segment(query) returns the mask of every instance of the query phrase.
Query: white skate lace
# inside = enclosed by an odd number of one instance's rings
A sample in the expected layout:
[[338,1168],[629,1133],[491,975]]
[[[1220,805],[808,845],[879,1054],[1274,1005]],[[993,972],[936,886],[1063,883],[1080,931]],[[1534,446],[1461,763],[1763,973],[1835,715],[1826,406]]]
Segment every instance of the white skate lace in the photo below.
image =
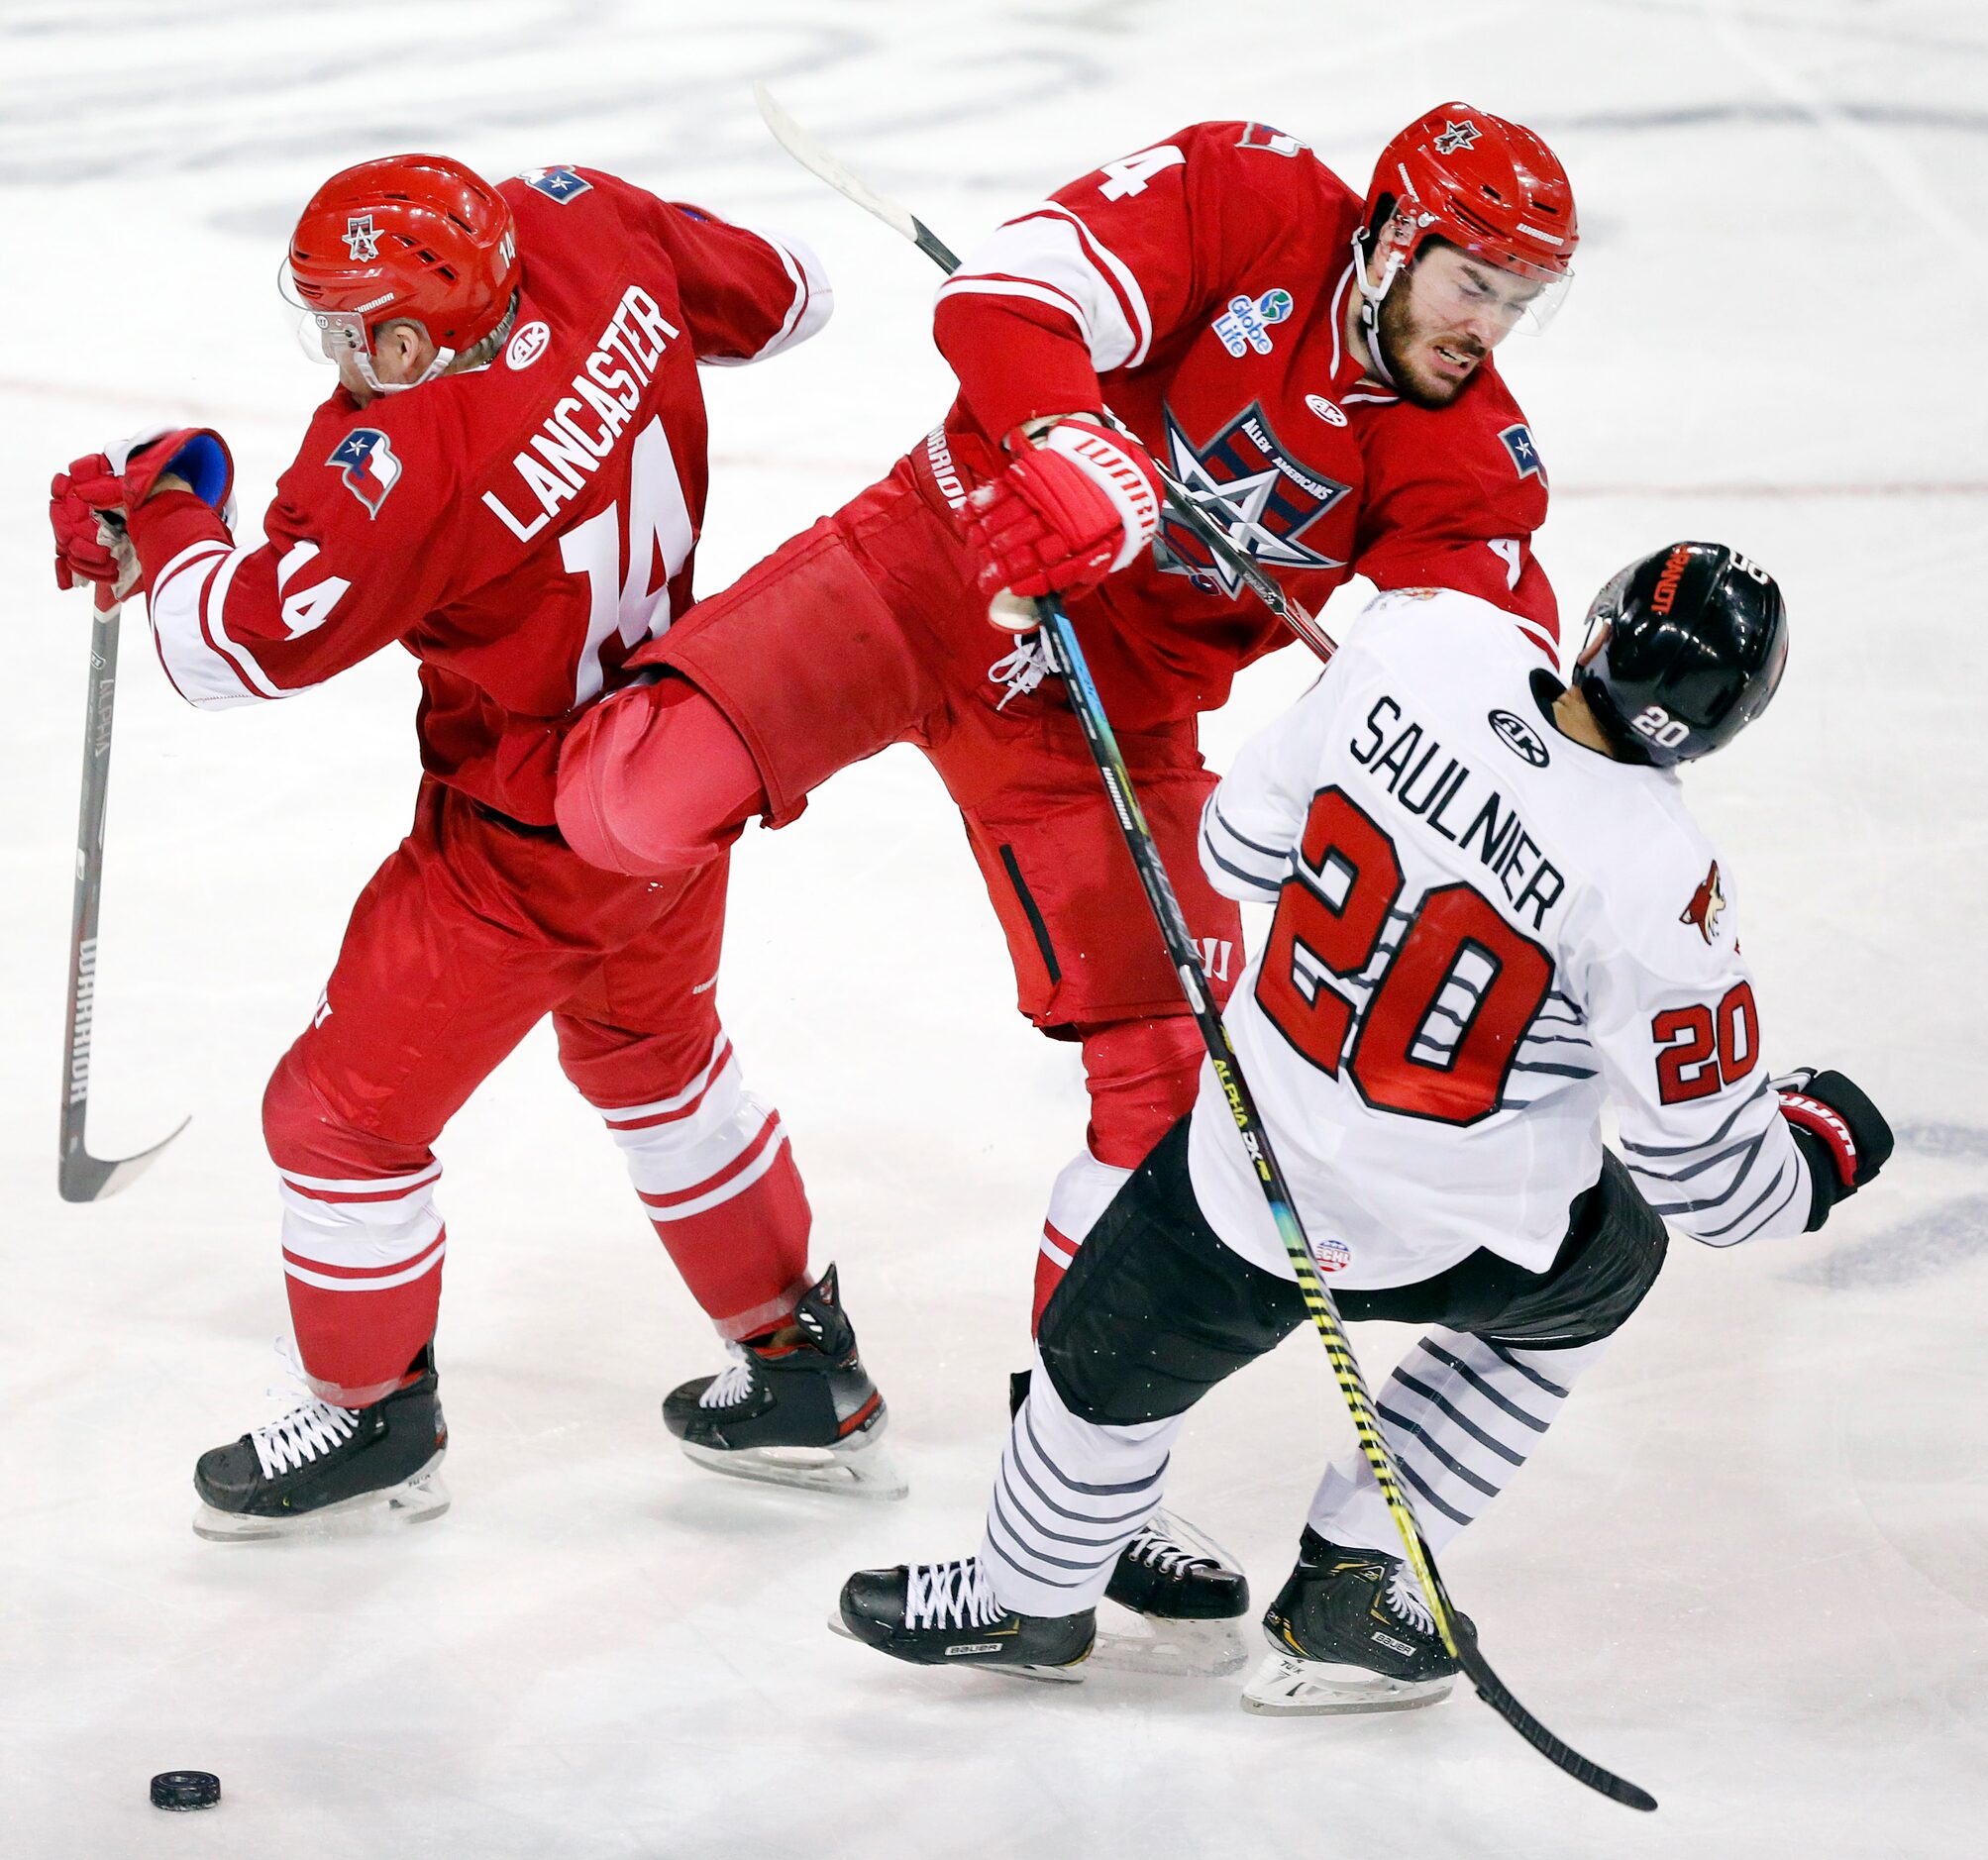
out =
[[1003,683],[1007,689],[995,708],[1002,711],[1012,699],[1032,693],[1048,674],[1051,669],[1039,634],[1013,635],[1014,645],[1010,653],[991,666],[987,674],[991,682]]
[[908,1572],[905,1619],[908,1628],[990,1627],[1000,1620],[1006,1612],[993,1595],[978,1557],[944,1564],[912,1566]]
[[1406,1563],[1398,1563],[1391,1572],[1386,1591],[1387,1603],[1395,1615],[1425,1634],[1434,1634],[1434,1619]]
[[1162,1518],[1156,1516],[1136,1533],[1127,1547],[1126,1554],[1133,1560],[1168,1575],[1185,1573],[1196,1568],[1217,1569],[1221,1566],[1215,1559],[1191,1549],[1169,1536]]
[[731,1405],[746,1398],[753,1386],[753,1363],[750,1355],[743,1345],[734,1342],[727,1345],[728,1353],[735,1359],[711,1383],[699,1398],[699,1408],[713,1408]]
[[264,1395],[277,1398],[303,1394],[305,1400],[278,1420],[258,1427],[249,1435],[263,1479],[273,1479],[337,1448],[355,1432],[358,1412],[326,1402],[312,1390],[292,1344],[285,1338],[276,1339],[275,1350],[285,1369],[286,1384],[268,1387]]

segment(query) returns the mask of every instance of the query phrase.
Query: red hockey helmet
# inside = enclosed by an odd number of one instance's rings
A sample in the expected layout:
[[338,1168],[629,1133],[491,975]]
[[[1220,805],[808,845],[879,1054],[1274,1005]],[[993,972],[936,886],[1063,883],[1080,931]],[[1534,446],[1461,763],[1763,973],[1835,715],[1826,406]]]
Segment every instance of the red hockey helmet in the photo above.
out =
[[303,210],[289,244],[288,272],[296,297],[325,357],[352,351],[367,383],[382,392],[372,373],[370,332],[382,322],[403,319],[420,323],[439,352],[424,380],[442,371],[455,357],[495,331],[506,315],[520,280],[513,216],[505,199],[470,168],[446,156],[409,154],[366,162],[337,173],[320,187]]
[[1433,235],[1539,287],[1526,308],[1535,326],[1545,322],[1564,294],[1579,234],[1572,190],[1561,162],[1542,140],[1523,127],[1457,101],[1430,111],[1391,140],[1377,162],[1366,200],[1365,234],[1386,237],[1383,292],[1398,270],[1413,262],[1424,239]]

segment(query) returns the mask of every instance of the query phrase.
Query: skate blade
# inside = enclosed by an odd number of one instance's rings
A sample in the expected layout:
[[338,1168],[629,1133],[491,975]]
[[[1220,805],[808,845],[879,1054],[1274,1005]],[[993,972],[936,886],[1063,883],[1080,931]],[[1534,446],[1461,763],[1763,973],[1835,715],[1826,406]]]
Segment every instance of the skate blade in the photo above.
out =
[[439,1459],[403,1485],[361,1495],[313,1512],[277,1517],[222,1512],[202,1502],[191,1521],[194,1533],[207,1541],[234,1543],[319,1538],[363,1537],[432,1520],[448,1510],[453,1498],[435,1469]]
[[1217,1678],[1232,1675],[1248,1663],[1249,1653],[1237,1619],[1184,1620],[1142,1614],[1111,1602],[1112,1620],[1134,1623],[1128,1632],[1100,1626],[1090,1663],[1101,1669],[1138,1673],[1158,1677]]
[[1349,1665],[1302,1661],[1273,1651],[1245,1686],[1240,1699],[1244,1710],[1269,1715],[1323,1715],[1413,1709],[1440,1703],[1454,1688],[1454,1675],[1415,1683],[1396,1680]]
[[697,1464],[724,1475],[753,1482],[872,1500],[896,1500],[908,1496],[908,1482],[895,1464],[870,1437],[862,1436],[834,1448],[773,1447],[714,1449],[687,1441],[679,1442],[686,1456]]
[[[1101,1635],[1092,1649],[1068,1666],[1027,1665],[1003,1665],[985,1662],[964,1664],[951,1670],[970,1670],[1021,1681],[1059,1685],[1082,1684],[1086,1676],[1082,1669],[1095,1660],[1097,1650],[1103,1644]],[[835,1635],[856,1644],[870,1645],[850,1630],[837,1612],[828,1616],[827,1625]],[[894,1659],[886,1649],[876,1649]],[[928,1664],[923,1662],[903,1662],[903,1664]]]

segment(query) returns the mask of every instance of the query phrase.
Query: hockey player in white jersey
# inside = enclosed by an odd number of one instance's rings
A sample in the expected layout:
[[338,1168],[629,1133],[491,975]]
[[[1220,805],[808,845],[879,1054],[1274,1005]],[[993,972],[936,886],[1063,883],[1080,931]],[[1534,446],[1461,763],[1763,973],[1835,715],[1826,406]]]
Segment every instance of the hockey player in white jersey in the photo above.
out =
[[[1890,1156],[1891,1131],[1865,1094],[1837,1072],[1768,1080],[1752,986],[1738,950],[1733,885],[1686,808],[1675,767],[1728,742],[1773,696],[1787,655],[1784,602],[1766,571],[1725,547],[1684,542],[1630,565],[1598,595],[1574,683],[1563,688],[1510,624],[1475,596],[1427,588],[1382,594],[1308,696],[1247,744],[1204,809],[1201,846],[1208,878],[1229,895],[1278,905],[1266,946],[1238,982],[1227,1024],[1326,1285],[1345,1316],[1428,1325],[1377,1404],[1431,1547],[1438,1553],[1503,1488],[1658,1274],[1670,1223],[1709,1245],[1782,1241],[1815,1229]],[[1094,1645],[1094,1610],[1120,1545],[1159,1499],[1172,1441],[1195,1400],[1305,1319],[1294,1275],[1210,1066],[1196,1106],[1151,1152],[1101,1218],[1043,1316],[1033,1385],[1013,1423],[977,1557],[855,1574],[842,1591],[841,1617],[850,1633],[901,1659],[1070,1676]],[[1296,1568],[1264,1618],[1273,1651],[1243,1701],[1268,1712],[1392,1708],[1441,1698],[1454,1674],[1362,1457],[1330,1467],[1313,1500]],[[1605,1102],[1619,1117],[1621,1160],[1601,1140]]]

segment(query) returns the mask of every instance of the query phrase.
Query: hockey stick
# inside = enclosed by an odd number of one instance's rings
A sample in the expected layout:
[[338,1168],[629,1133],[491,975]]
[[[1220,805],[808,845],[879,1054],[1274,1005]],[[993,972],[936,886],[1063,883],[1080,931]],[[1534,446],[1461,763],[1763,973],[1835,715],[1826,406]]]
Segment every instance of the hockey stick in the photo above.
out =
[[[761,82],[753,90],[760,113],[777,140],[801,164],[838,191],[913,243],[948,274],[957,270],[961,261],[949,247],[901,205],[872,188],[803,130]],[[1253,559],[1235,546],[1206,508],[1156,460],[1162,478],[1168,515],[1193,534],[1210,554],[1322,661],[1329,661],[1337,645],[1308,610],[1289,596]],[[1144,445],[1107,407],[1103,416],[1116,431]]]
[[[1449,1602],[1377,1417],[1373,1400],[1331,1297],[1319,1279],[1287,1184],[1209,990],[1197,947],[1144,816],[1071,623],[1059,600],[1032,603],[1054,667],[1062,676],[1167,950],[1233,1115],[1359,1438],[1444,1642],[1482,1699],[1541,1754],[1576,1780],[1617,1802],[1646,1811],[1658,1806],[1647,1792],[1592,1762],[1559,1739],[1519,1703],[1483,1658],[1475,1633]],[[761,84],[754,86],[759,110],[779,142],[804,166],[914,244],[949,273],[959,266],[951,250],[899,204],[874,190],[810,138]],[[1336,649],[1313,619],[1238,550],[1178,484],[1167,478],[1167,508],[1324,660]]]
[[1646,1811],[1658,1807],[1653,1796],[1572,1749],[1529,1712],[1502,1682],[1481,1653],[1474,1629],[1457,1613],[1440,1580],[1333,1300],[1318,1277],[1291,1192],[1207,983],[1197,946],[1146,821],[1071,622],[1057,599],[1032,602],[1054,668],[1060,672],[1156,921],[1297,1279],[1308,1311],[1319,1333],[1363,1449],[1445,1643],[1482,1699],[1552,1764],[1613,1801]]
[[126,1159],[106,1160],[90,1156],[85,1141],[94,1015],[98,920],[103,875],[103,844],[122,596],[100,589],[93,624],[73,899],[58,1164],[58,1190],[63,1200],[88,1203],[118,1191],[140,1176],[186,1127],[188,1118],[158,1144]]

